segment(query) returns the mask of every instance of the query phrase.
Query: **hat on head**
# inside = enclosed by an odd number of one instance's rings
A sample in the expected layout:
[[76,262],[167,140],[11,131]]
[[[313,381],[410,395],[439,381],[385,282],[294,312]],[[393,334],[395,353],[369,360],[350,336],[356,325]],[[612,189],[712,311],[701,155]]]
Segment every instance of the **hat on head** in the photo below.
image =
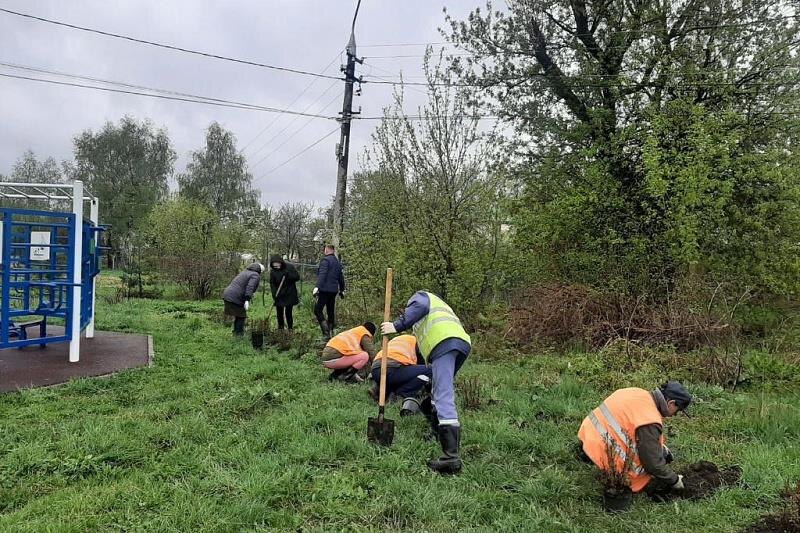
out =
[[374,323],[370,322],[366,322],[362,325],[369,331],[370,335],[374,335],[376,331],[376,326]]
[[692,396],[684,386],[679,381],[668,381],[659,388],[667,401],[673,400],[680,411],[686,411],[692,401]]

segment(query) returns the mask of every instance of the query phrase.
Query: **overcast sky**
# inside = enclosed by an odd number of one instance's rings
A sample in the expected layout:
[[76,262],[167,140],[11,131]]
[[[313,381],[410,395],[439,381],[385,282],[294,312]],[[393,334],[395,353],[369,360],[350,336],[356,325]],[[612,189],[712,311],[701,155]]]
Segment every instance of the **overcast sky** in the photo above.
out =
[[[73,138],[84,129],[99,130],[106,121],[117,121],[124,115],[150,120],[167,130],[179,157],[175,172],[183,171],[190,151],[203,147],[205,129],[215,119],[237,136],[239,148],[245,150],[256,187],[262,191],[262,202],[275,205],[288,201],[312,201],[321,206],[328,203],[335,190],[337,132],[274,172],[268,172],[338,127],[336,122],[247,110],[231,109],[75,88],[0,77],[0,173],[8,174],[17,158],[29,148],[40,158],[72,159]],[[73,24],[201,51],[315,72],[338,75],[357,0],[0,0],[0,7]],[[65,28],[0,12],[0,62],[22,65],[229,100],[336,116],[341,109],[343,82],[298,75],[200,57]],[[358,55],[368,58],[357,73],[397,78],[401,69],[406,77],[420,76],[423,46],[370,46],[388,44],[442,42],[438,28],[445,24],[442,8],[462,18],[482,0],[363,0],[356,28]],[[391,101],[392,85],[366,85],[353,105],[367,115],[378,115]],[[377,122],[353,123],[350,172],[354,171]],[[0,73],[74,81],[2,67]],[[424,95],[411,90],[406,95],[407,109],[414,110]]]

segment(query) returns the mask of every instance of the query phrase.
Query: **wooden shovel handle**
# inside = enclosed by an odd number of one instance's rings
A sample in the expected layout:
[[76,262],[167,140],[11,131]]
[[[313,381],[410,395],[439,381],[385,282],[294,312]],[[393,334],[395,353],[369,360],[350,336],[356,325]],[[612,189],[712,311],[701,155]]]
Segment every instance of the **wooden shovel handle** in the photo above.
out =
[[[379,393],[379,406],[382,412],[385,405],[386,384],[386,380],[388,357],[388,335],[382,334],[382,354]],[[384,318],[384,322],[390,321],[391,317],[391,303],[393,276],[393,269],[388,267],[386,276],[385,293]]]

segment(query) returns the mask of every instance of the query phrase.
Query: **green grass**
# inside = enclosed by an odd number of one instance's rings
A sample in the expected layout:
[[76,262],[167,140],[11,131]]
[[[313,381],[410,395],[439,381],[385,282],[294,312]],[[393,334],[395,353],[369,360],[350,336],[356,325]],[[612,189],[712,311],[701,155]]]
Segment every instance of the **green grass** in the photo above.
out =
[[[462,410],[464,471],[459,477],[441,477],[426,470],[425,460],[438,452],[435,444],[423,441],[425,422],[419,417],[400,419],[395,404],[388,411],[397,424],[394,446],[385,450],[366,443],[366,421],[378,411],[366,396],[366,387],[329,384],[313,353],[296,360],[273,352],[255,353],[245,341],[232,341],[227,327],[217,320],[221,302],[130,300],[115,304],[99,302],[98,328],[109,330],[148,332],[155,337],[156,365],[107,378],[78,380],[59,387],[0,395],[0,531],[77,531],[100,530],[151,531],[330,530],[485,531],[738,531],[772,506],[785,483],[800,477],[798,397],[785,390],[728,392],[718,387],[692,384],[698,399],[691,420],[680,416],[669,420],[670,445],[682,463],[703,459],[742,465],[746,486],[725,490],[710,500],[659,505],[637,496],[632,512],[613,517],[602,512],[594,469],[573,459],[573,446],[582,417],[611,391],[602,385],[611,382],[652,388],[653,363],[606,370],[597,354],[521,354],[480,341],[461,373],[477,381],[484,400],[478,410]],[[298,309],[301,329],[313,330],[309,315]]]

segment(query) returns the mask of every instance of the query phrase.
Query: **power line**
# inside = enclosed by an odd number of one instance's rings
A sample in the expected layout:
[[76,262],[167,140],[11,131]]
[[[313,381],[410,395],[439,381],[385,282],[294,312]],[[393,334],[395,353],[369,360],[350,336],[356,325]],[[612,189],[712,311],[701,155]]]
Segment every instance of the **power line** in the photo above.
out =
[[341,80],[343,79],[336,76],[324,75],[312,72],[286,67],[282,67],[249,60],[240,59],[207,52],[198,51],[177,46],[137,38],[124,35],[67,23],[7,9],[0,7],[1,12],[73,29],[142,44],[225,61],[279,71],[292,73],[302,75]]
[[445,42],[426,42],[422,43],[403,43],[377,44],[359,45],[360,48],[366,48],[389,47],[403,47],[426,46],[434,46],[438,45],[453,46],[455,45],[453,43]]
[[[731,87],[742,89],[749,87],[778,88],[792,86],[796,86],[799,82],[774,82],[698,81],[694,82],[688,81],[682,81],[674,84],[653,82],[643,83],[632,79],[628,80],[630,84],[618,83],[603,83],[599,81],[585,83],[580,81],[583,78],[614,78],[620,81],[626,81],[618,75],[588,74],[582,75],[568,75],[556,76],[544,74],[527,74],[527,76],[544,80],[551,79],[559,79],[570,89],[589,89],[593,88],[606,89],[611,89],[615,88],[622,89],[638,86],[645,88],[683,89],[700,89],[710,87]],[[383,85],[464,88],[475,88],[486,89],[492,87],[493,83],[431,82],[417,82],[401,80],[388,80],[383,77],[372,76],[377,79],[363,79],[361,83],[367,83]],[[709,72],[727,72],[720,70],[709,70]],[[579,83],[569,83],[575,80]]]
[[[259,138],[271,127],[279,121],[280,115],[269,121],[264,128],[249,141],[246,144],[240,151],[241,153],[245,152],[248,147]],[[313,78],[305,88],[289,103],[287,107],[290,108],[314,85],[319,78]],[[321,72],[323,75],[335,62],[339,57],[339,53],[325,66]]]
[[331,131],[288,159],[284,161],[278,165],[269,170],[260,176],[256,181],[259,181],[268,175],[279,169],[295,159],[317,145],[330,136],[339,131],[338,125],[337,128]]
[[501,120],[501,117],[493,115],[482,115],[478,114],[474,115],[462,114],[455,114],[453,115],[410,115],[388,116],[365,116],[353,117],[359,120],[410,120],[414,121],[431,120],[446,118],[461,118],[481,120]]
[[[89,89],[108,92],[141,96],[166,100],[178,101],[222,107],[277,113],[299,114],[305,116],[333,120],[337,120],[335,117],[296,112],[253,104],[218,99],[184,93],[174,93],[164,90],[135,86],[153,92],[146,92],[91,85],[24,76],[4,73],[0,73],[0,77],[45,83],[56,85]],[[122,83],[101,81],[104,83],[115,84],[123,86],[130,86]],[[78,79],[83,78],[78,76],[71,76]]]
[[[273,141],[290,128],[299,118],[298,116],[294,116],[281,130],[274,134],[257,149],[249,155],[252,157],[259,153]],[[307,112],[318,102],[332,89],[339,83],[335,81],[313,101],[309,105],[304,108],[302,112]],[[330,104],[329,102],[321,111],[327,108]],[[338,94],[334,97],[338,98]]]
[[[302,124],[300,128],[284,139],[280,144],[275,147],[268,153],[261,158],[261,159],[251,166],[251,168],[255,168],[289,142],[293,138],[303,130],[315,119],[309,118],[306,122]],[[341,97],[341,93],[334,94],[334,98],[329,101],[320,111],[321,112],[328,108],[332,104]],[[278,136],[281,132],[278,133],[274,138]],[[288,127],[281,131],[284,131],[289,127]]]
[[[800,19],[800,15],[780,15],[782,16],[769,17],[740,22],[712,24],[698,24],[694,26],[688,26],[682,30],[684,33],[703,30],[724,29],[736,29],[752,27],[758,24],[781,21],[796,20]],[[462,43],[444,42],[396,43],[360,45],[361,48],[395,47],[439,46],[443,48],[448,47],[459,47],[464,45]],[[655,30],[649,29],[640,29],[605,31],[602,33],[606,35],[644,34],[651,33]],[[371,56],[372,59],[381,58],[402,58],[425,57],[418,55],[388,55],[386,56]],[[565,44],[563,45],[548,45],[548,49],[567,48],[570,46]],[[454,55],[461,56],[477,55],[475,54],[463,53]],[[566,32],[574,38],[578,38],[573,32]],[[607,46],[606,48],[628,47],[626,46]],[[518,53],[522,54],[522,50]]]

